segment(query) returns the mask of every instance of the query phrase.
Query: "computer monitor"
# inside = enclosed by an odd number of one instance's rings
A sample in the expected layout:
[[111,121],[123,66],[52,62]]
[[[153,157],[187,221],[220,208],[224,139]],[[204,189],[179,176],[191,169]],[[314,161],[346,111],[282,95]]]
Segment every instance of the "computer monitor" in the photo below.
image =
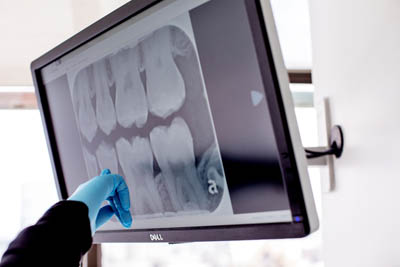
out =
[[131,229],[124,229],[115,218],[98,230],[94,238],[95,242],[180,242],[304,237],[319,227],[308,175],[305,154],[301,143],[285,69],[269,2],[262,0],[136,0],[128,3],[82,31],[33,62],[31,67],[60,199],[67,199],[80,184],[97,175],[105,168],[124,176],[130,191],[133,221]]

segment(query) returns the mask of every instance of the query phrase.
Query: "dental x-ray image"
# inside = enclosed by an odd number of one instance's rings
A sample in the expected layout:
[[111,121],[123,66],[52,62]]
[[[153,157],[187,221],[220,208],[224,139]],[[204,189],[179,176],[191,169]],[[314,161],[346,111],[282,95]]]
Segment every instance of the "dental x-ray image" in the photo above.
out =
[[225,189],[224,173],[215,135],[207,98],[195,45],[187,33],[179,27],[170,25],[159,28],[124,47],[79,70],[74,77],[72,87],[72,98],[77,125],[80,130],[82,149],[89,177],[97,176],[101,169],[108,168],[113,172],[123,174],[130,189],[133,215],[140,219],[208,213],[215,211],[221,201]]

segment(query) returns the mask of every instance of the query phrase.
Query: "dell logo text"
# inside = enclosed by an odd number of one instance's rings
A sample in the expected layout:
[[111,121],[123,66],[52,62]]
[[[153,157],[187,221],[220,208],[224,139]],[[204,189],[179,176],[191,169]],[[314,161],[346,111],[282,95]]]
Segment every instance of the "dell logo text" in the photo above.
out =
[[150,240],[153,241],[163,241],[163,238],[161,234],[150,234]]

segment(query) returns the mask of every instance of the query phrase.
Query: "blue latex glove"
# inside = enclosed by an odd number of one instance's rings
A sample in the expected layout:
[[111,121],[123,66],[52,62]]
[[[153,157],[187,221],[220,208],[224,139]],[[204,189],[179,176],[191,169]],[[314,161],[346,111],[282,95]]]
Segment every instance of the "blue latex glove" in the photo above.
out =
[[[132,219],[130,211],[130,201],[128,188],[122,176],[111,173],[109,169],[106,169],[102,171],[101,175],[94,178],[83,184],[81,184],[68,200],[79,201],[85,203],[89,209],[89,217],[91,226],[92,234],[102,225],[108,221],[115,214],[124,227],[129,228],[132,223]],[[109,205],[102,207],[102,203],[108,199]]]

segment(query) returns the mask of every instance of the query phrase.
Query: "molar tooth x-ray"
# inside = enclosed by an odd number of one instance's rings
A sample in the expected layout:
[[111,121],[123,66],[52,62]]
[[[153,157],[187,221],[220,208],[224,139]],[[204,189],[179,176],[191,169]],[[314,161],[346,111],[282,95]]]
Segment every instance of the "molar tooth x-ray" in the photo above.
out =
[[161,198],[156,186],[153,168],[153,155],[148,138],[134,137],[131,144],[128,140],[122,138],[117,141],[116,145],[121,166],[125,174],[125,177],[130,189],[131,189],[130,193],[132,200],[132,205],[133,213],[137,215],[151,214],[158,213],[162,213],[164,210]]
[[141,57],[137,46],[132,48],[126,48],[122,49],[115,54],[110,56],[110,60],[115,81],[116,90],[115,105],[118,123],[125,128],[130,128],[135,123],[137,127],[142,127],[146,124],[148,116],[148,106],[144,86],[141,80],[140,74],[141,64]]
[[[138,37],[130,43],[116,49],[109,54],[101,55],[98,60],[76,72],[73,90],[73,104],[78,127],[81,133],[81,142],[89,177],[97,176],[101,169],[107,168],[124,176],[130,190],[132,212],[136,220],[145,220],[161,217],[191,216],[197,214],[212,214],[218,207],[226,190],[222,164],[215,135],[199,61],[193,39],[183,30],[175,24],[161,27]],[[186,31],[191,29],[184,24]]]
[[164,27],[164,28],[157,30],[148,36],[141,44],[143,52],[144,64],[146,72],[147,95],[150,111],[155,115],[165,119],[174,112],[180,109],[185,99],[185,86],[183,78],[174,61],[172,54],[171,32],[169,27]]
[[184,120],[178,117],[173,120],[170,127],[160,126],[153,129],[150,134],[150,138],[153,150],[165,181],[167,190],[172,198],[172,203],[176,211],[183,210],[190,210],[207,209],[207,197],[205,188],[201,184],[195,166],[195,157],[193,147],[193,140],[189,128]]

